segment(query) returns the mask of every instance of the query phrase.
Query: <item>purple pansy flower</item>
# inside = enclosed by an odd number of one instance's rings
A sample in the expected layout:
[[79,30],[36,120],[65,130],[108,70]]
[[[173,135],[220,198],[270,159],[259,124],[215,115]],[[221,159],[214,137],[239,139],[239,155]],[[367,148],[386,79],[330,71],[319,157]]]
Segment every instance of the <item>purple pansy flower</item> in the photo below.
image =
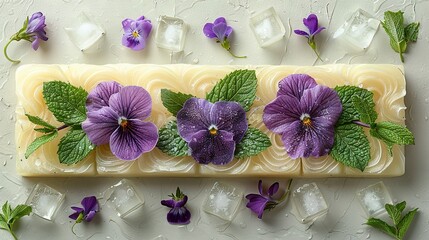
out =
[[136,51],[144,49],[146,45],[146,40],[152,30],[152,26],[151,21],[147,19],[146,20],[144,16],[140,16],[137,20],[133,20],[128,18],[122,21],[122,25],[125,33],[124,34],[122,40],[123,45]]
[[224,17],[219,17],[213,22],[215,23],[206,23],[203,28],[203,33],[209,38],[215,38],[216,42],[220,43],[222,47],[228,51],[233,57],[240,58],[246,58],[246,56],[237,56],[231,52],[231,46],[229,40],[229,38],[233,30],[232,26],[228,26]]
[[326,28],[324,27],[319,27],[318,24],[318,19],[316,15],[311,13],[308,17],[303,19],[303,24],[307,27],[309,32],[308,32],[301,30],[294,30],[295,34],[299,35],[304,36],[308,39],[308,43],[310,46],[314,51],[320,60],[320,57],[317,51],[317,47],[315,42],[314,37],[323,30]]
[[220,101],[215,103],[211,103],[205,99],[191,98],[185,102],[183,107],[177,114],[177,123],[179,135],[187,142],[191,152],[192,157],[198,162],[204,164],[212,163],[218,165],[228,164],[233,158],[236,145],[240,142],[247,130],[248,126],[245,111],[237,102]]
[[185,225],[190,223],[191,214],[189,210],[185,207],[186,202],[187,204],[188,197],[182,193],[179,187],[178,187],[176,191],[176,195],[172,194],[168,196],[172,198],[167,200],[162,200],[161,203],[163,205],[171,208],[171,209],[167,215],[167,221],[171,224],[176,224]]
[[338,94],[333,90],[325,86],[318,85],[313,78],[305,74],[292,74],[280,81],[277,98],[267,105],[264,110],[263,120],[268,129],[278,134],[281,134],[283,143],[290,157],[294,159],[302,157],[319,157],[328,154],[333,146],[334,140],[334,127],[342,111],[342,106]]
[[289,181],[288,188],[282,196],[276,197],[275,196],[279,189],[279,183],[277,182],[273,183],[269,188],[267,192],[265,192],[262,186],[262,180],[259,180],[258,185],[259,194],[249,194],[245,197],[250,201],[246,205],[251,211],[257,214],[259,219],[262,219],[263,212],[266,210],[270,210],[274,208],[285,200],[290,191],[290,187],[292,182],[292,180]]
[[95,215],[99,210],[99,205],[97,200],[95,196],[88,196],[90,197],[85,197],[81,202],[81,204],[83,208],[73,206],[71,207],[75,212],[68,217],[76,221],[76,223],[79,223],[83,221],[90,222],[91,222]]
[[46,26],[45,21],[45,17],[42,12],[37,12],[32,14],[31,18],[27,18],[23,25],[21,29],[10,38],[9,42],[5,45],[4,50],[5,57],[10,61],[14,63],[18,63],[21,61],[13,60],[7,56],[7,48],[12,41],[19,41],[23,39],[28,41],[32,43],[32,49],[37,50],[40,44],[40,40],[44,41],[48,40],[45,29]]
[[152,106],[152,101],[148,92],[141,87],[135,86],[130,86],[122,87],[118,82],[102,82],[88,95],[86,107],[87,107],[87,118],[82,124],[83,129],[92,143],[96,145],[100,145],[109,143],[112,153],[119,158],[123,160],[132,160],[137,159],[140,155],[153,149],[157,143],[158,137],[158,131],[156,126],[152,123],[143,121],[150,115]]

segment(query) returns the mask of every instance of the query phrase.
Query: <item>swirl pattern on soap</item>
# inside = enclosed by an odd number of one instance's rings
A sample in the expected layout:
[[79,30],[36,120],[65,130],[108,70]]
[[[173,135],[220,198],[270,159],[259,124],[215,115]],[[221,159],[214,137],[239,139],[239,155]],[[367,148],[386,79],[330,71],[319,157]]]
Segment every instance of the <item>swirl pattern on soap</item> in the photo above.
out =
[[[353,85],[366,88],[374,92],[374,98],[379,116],[378,121],[392,121],[403,125],[405,108],[403,100],[405,93],[405,84],[402,68],[390,65],[331,65],[312,67],[286,66],[206,66],[184,65],[134,65],[124,64],[97,66],[96,65],[28,65],[20,68],[17,73],[17,88],[18,100],[16,134],[18,150],[17,168],[20,173],[26,175],[52,175],[52,171],[66,174],[106,175],[143,176],[147,175],[172,176],[304,176],[370,176],[375,174],[389,176],[402,174],[404,170],[404,154],[403,147],[394,147],[394,156],[390,157],[384,144],[376,139],[370,137],[372,158],[365,172],[345,167],[328,156],[319,158],[299,159],[291,159],[285,151],[280,136],[269,131],[262,122],[263,108],[276,97],[279,81],[290,74],[297,73],[305,73],[315,78],[318,83],[332,87],[339,85]],[[221,78],[236,69],[256,69],[258,81],[257,98],[247,115],[251,126],[258,128],[269,136],[273,146],[258,155],[242,159],[235,159],[225,166],[199,165],[190,157],[174,157],[168,156],[157,149],[144,154],[133,163],[117,159],[111,153],[108,146],[100,146],[85,160],[76,165],[66,166],[59,163],[56,155],[58,140],[43,146],[27,159],[22,159],[26,148],[37,135],[33,130],[34,125],[28,122],[24,113],[40,116],[57,126],[59,125],[47,109],[42,96],[42,86],[45,81],[57,80],[66,81],[76,86],[80,86],[89,91],[102,81],[116,81],[124,85],[135,85],[144,87],[152,95],[153,107],[151,115],[147,120],[152,121],[160,128],[173,118],[163,106],[160,97],[160,90],[164,88],[177,92],[187,93],[203,98]]]

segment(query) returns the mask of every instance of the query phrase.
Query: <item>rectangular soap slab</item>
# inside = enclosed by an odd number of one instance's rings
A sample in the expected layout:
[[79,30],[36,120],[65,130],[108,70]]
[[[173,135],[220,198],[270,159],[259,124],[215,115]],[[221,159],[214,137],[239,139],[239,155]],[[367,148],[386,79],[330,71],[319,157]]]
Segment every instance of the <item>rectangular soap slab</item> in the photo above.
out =
[[[22,176],[69,177],[93,176],[136,177],[150,176],[165,177],[301,177],[309,178],[320,177],[390,177],[404,175],[405,167],[404,146],[393,146],[393,156],[390,156],[385,145],[377,139],[369,137],[372,158],[364,172],[344,166],[328,156],[319,158],[297,159],[290,159],[284,149],[279,135],[269,132],[262,122],[263,107],[275,98],[279,80],[293,73],[305,73],[310,75],[320,84],[332,87],[339,85],[353,85],[365,88],[373,92],[376,109],[379,114],[377,121],[390,121],[405,125],[405,112],[404,97],[406,93],[403,66],[366,64],[362,65],[288,66],[210,66],[188,65],[133,65],[129,64],[95,65],[74,64],[72,65],[26,65],[19,68],[16,73],[16,90],[17,98],[15,136],[17,150],[16,163],[17,172]],[[255,69],[258,80],[257,98],[247,116],[251,125],[260,129],[270,137],[273,146],[256,156],[240,160],[236,159],[224,166],[206,165],[197,164],[191,157],[171,157],[156,149],[143,155],[135,161],[124,161],[116,159],[111,153],[108,146],[99,146],[86,159],[75,165],[68,166],[59,163],[57,155],[57,145],[64,132],[55,140],[41,147],[26,160],[24,156],[26,148],[40,133],[33,131],[35,125],[29,122],[24,113],[38,116],[56,126],[61,126],[47,109],[42,94],[43,82],[58,80],[68,82],[75,86],[80,86],[89,92],[100,82],[113,80],[125,85],[135,85],[143,87],[151,94],[153,102],[152,114],[148,120],[154,122],[159,128],[169,121],[174,119],[163,106],[160,97],[160,90],[164,88],[194,95],[202,98],[211,90],[215,83],[235,69]]]

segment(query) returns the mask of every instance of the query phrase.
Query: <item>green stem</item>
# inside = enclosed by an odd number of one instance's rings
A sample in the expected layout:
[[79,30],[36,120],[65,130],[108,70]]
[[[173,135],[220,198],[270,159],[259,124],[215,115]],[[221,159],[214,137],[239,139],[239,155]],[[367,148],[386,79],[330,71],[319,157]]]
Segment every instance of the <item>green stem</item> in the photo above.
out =
[[15,64],[17,64],[21,62],[18,60],[14,60],[9,57],[7,53],[7,49],[11,42],[14,41],[18,41],[14,38],[11,38],[7,44],[5,45],[4,50],[5,51],[3,51],[6,58],[6,59]]
[[404,63],[404,61],[403,52],[401,51],[399,51],[401,62]]
[[71,229],[72,233],[76,236],[79,236],[75,233],[74,228],[77,223],[78,222],[75,222],[72,227]]
[[68,125],[63,125],[59,127],[56,129],[59,131],[68,127]]
[[229,48],[227,51],[235,58],[247,58],[247,56],[238,56],[233,53],[232,52]]
[[278,202],[280,203],[287,199],[288,195],[290,194],[290,190],[293,179],[290,179],[285,193],[283,195],[279,200]]

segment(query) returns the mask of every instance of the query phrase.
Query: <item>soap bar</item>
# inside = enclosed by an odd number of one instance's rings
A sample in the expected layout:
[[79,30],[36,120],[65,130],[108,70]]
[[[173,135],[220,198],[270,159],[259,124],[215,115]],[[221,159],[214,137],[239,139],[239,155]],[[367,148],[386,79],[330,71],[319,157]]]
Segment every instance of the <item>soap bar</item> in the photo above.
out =
[[[326,156],[320,158],[292,159],[287,155],[279,135],[270,132],[263,124],[262,117],[264,106],[273,100],[276,96],[279,81],[290,74],[303,73],[310,75],[320,84],[333,87],[340,85],[353,85],[373,91],[376,110],[379,114],[378,121],[390,121],[403,125],[405,121],[405,112],[404,97],[406,93],[403,66],[366,64],[362,65],[287,66],[208,66],[186,65],[142,65],[120,64],[98,66],[94,65],[72,64],[74,65],[26,65],[19,68],[16,73],[16,90],[17,96],[15,136],[17,151],[16,162],[17,172],[24,176],[99,176],[130,177],[153,176],[178,177],[304,177],[388,177],[404,175],[405,167],[404,146],[394,146],[391,157],[386,146],[377,139],[369,137],[372,158],[364,172],[343,165]],[[160,97],[160,90],[164,88],[177,92],[187,93],[203,98],[221,78],[237,69],[254,69],[258,80],[257,97],[247,116],[250,124],[266,133],[271,138],[272,146],[256,156],[243,159],[235,159],[227,165],[200,165],[191,157],[171,157],[156,149],[143,155],[135,161],[123,161],[116,158],[110,151],[108,145],[99,146],[84,160],[74,165],[66,165],[59,163],[57,155],[58,143],[63,133],[55,140],[42,146],[27,159],[24,156],[26,148],[40,133],[33,131],[35,125],[28,121],[25,113],[38,116],[56,126],[61,126],[47,108],[42,95],[43,83],[55,80],[64,81],[83,88],[89,92],[100,82],[114,80],[123,85],[137,85],[145,88],[152,95],[153,107],[151,115],[147,120],[155,123],[159,128],[174,118],[163,106]]]

